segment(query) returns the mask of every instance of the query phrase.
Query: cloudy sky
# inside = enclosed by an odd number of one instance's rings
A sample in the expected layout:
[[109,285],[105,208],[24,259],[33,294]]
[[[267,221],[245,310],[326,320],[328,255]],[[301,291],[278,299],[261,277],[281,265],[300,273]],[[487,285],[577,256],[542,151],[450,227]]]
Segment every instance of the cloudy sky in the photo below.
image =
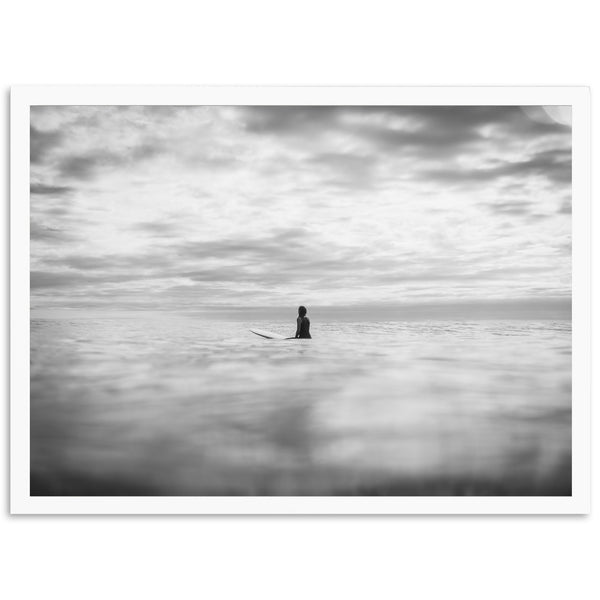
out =
[[542,303],[571,297],[571,141],[570,110],[566,107],[163,107],[64,106],[31,108],[31,288],[33,309],[164,310],[182,311],[244,306],[381,306],[510,300]]

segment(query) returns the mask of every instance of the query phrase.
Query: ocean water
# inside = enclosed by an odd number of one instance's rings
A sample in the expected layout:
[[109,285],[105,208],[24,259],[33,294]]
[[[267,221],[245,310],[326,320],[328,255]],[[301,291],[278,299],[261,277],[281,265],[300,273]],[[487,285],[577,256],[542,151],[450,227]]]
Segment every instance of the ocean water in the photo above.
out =
[[250,322],[168,317],[31,319],[31,494],[36,495],[569,495],[571,491],[571,325],[569,321],[453,321],[312,322],[313,340],[264,340],[247,331],[252,326],[291,336],[296,324],[255,320]]

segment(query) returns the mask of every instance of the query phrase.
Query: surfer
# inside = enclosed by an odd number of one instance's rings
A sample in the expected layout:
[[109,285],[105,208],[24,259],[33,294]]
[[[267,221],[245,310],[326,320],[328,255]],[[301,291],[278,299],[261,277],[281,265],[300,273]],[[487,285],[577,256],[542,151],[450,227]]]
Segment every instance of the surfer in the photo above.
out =
[[306,316],[307,310],[303,305],[298,308],[297,329],[295,334],[295,338],[306,338],[311,339],[310,330],[310,319]]

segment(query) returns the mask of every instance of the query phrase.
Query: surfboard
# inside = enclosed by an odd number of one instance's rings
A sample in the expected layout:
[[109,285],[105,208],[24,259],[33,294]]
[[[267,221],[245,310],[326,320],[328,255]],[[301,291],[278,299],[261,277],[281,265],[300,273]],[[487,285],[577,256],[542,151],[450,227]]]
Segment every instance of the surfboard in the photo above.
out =
[[291,338],[287,338],[278,334],[263,330],[259,329],[250,329],[251,332],[257,335],[267,339],[274,339],[278,340],[293,339]]

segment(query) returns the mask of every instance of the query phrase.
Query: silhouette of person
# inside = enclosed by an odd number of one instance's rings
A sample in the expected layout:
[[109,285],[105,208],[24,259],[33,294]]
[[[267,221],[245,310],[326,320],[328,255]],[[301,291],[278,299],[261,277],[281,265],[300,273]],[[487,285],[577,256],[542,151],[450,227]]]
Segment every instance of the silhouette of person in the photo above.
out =
[[310,319],[306,316],[307,310],[303,305],[298,308],[297,329],[295,334],[295,338],[306,338],[311,339],[310,330]]

